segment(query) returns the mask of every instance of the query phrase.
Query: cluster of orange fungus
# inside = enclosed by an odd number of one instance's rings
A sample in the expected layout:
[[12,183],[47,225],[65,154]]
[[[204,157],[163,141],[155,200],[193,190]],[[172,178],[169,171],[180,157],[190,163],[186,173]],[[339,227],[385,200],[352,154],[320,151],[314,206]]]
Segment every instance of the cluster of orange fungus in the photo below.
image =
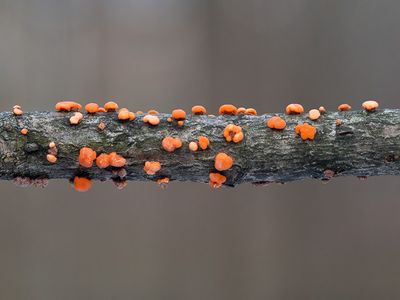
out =
[[112,101],[108,101],[110,102],[105,103],[104,108],[107,112],[110,111],[116,111],[119,107],[117,103]]
[[301,135],[299,136],[303,139],[301,140],[314,140],[317,130],[315,127],[307,123],[303,123],[296,126],[295,129],[296,134]]
[[319,119],[321,115],[320,111],[316,109],[313,109],[309,111],[309,116],[308,114],[309,119],[314,121]]
[[79,164],[84,167],[87,168],[91,168],[93,165],[94,160],[96,160],[97,155],[95,151],[88,147],[84,147],[80,150],[79,159]]
[[373,111],[377,109],[378,109],[379,105],[377,101],[369,100],[370,101],[366,101],[362,103],[362,107],[366,110],[369,111]]
[[55,109],[58,111],[66,111],[79,110],[83,107],[78,103],[73,101],[60,101],[62,102],[58,102],[55,106]]
[[267,120],[267,126],[272,129],[281,130],[282,130],[286,127],[286,123],[285,120],[278,116],[274,116]]
[[176,120],[184,120],[186,117],[186,112],[184,110],[180,109],[176,109],[172,111],[172,118]]
[[83,118],[83,114],[79,112],[75,112],[73,116],[69,119],[71,125],[76,125],[80,123]]
[[152,125],[157,125],[161,122],[160,121],[159,117],[153,114],[148,114],[143,117],[143,122],[148,123]]
[[143,170],[149,175],[153,175],[161,169],[161,165],[160,162],[156,161],[146,161]]
[[23,113],[22,109],[20,105],[15,105],[13,108],[13,113],[15,116],[19,116],[23,115]]
[[210,143],[209,139],[207,137],[203,136],[199,136],[198,140],[198,144],[199,146],[202,150],[206,150],[208,147]]
[[237,107],[231,104],[225,104],[221,106],[220,106],[219,110],[219,114],[223,115],[224,114],[235,115],[237,112]]
[[227,177],[219,173],[210,173],[209,176],[209,183],[212,188],[218,188],[222,186],[226,181]]
[[162,141],[162,148],[168,152],[172,152],[181,147],[182,147],[182,142],[180,138],[176,138],[168,136],[169,137],[165,137]]
[[286,113],[289,114],[300,114],[304,112],[304,109],[302,105],[298,104],[289,104],[286,108]]
[[88,113],[92,114],[97,113],[100,107],[99,106],[97,103],[88,103],[87,105],[86,103],[85,109]]
[[121,108],[118,113],[118,119],[124,121],[128,120],[133,121],[136,117],[134,113],[129,111],[127,108]]
[[27,130],[29,129],[24,128],[19,132],[23,135],[27,135],[29,131]]
[[87,178],[81,177],[76,176],[73,181],[75,190],[79,192],[85,192],[91,189],[92,185],[92,181],[91,180]]
[[125,166],[126,164],[126,160],[123,156],[119,155],[115,152],[109,153],[110,165],[114,167],[118,167],[120,168]]
[[226,126],[223,133],[224,133],[224,136],[227,142],[231,142],[232,141],[236,143],[237,143],[243,140],[244,136],[244,134],[241,127],[233,124],[230,124]]
[[219,170],[217,171],[222,171],[230,169],[233,165],[233,158],[227,154],[222,152],[219,152],[215,157],[215,164],[214,162],[215,169]]
[[201,115],[206,114],[206,110],[204,106],[198,105],[194,106],[193,106],[191,110],[193,114],[197,115]]
[[338,106],[338,110],[341,111],[346,111],[351,110],[351,106],[348,104],[341,104]]

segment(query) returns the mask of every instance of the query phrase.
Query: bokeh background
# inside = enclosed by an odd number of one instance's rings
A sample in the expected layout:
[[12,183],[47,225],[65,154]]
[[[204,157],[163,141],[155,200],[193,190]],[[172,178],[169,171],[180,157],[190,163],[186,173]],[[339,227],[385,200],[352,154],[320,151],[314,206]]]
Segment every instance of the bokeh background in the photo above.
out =
[[[207,185],[174,182],[166,191],[151,183],[131,183],[126,190],[117,191],[111,183],[95,184],[94,189],[84,194],[74,192],[66,181],[54,181],[45,189],[21,189],[8,182],[0,182],[0,299],[150,299],[400,299],[400,220],[399,177],[380,177],[361,181],[354,178],[338,178],[326,185],[312,180],[262,188],[246,184],[233,189],[210,190]],[[357,108],[365,98],[377,98],[383,107],[400,107],[400,1],[394,0],[94,0],[0,0],[0,110],[9,110],[17,102],[26,110],[49,110],[60,99],[78,99],[83,102],[113,99],[133,110],[155,109],[168,112],[177,107],[188,109],[195,104],[203,104],[214,113],[220,104],[228,102],[255,108],[260,112],[282,111],[287,103],[298,100],[308,109],[322,105],[332,110],[344,101]]]

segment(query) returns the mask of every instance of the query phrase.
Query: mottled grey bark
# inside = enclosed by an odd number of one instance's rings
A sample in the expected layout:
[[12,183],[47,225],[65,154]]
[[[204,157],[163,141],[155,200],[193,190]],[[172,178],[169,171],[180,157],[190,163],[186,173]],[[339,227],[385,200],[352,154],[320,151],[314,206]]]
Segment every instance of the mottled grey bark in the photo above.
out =
[[[122,122],[118,120],[116,113],[85,114],[83,121],[78,126],[71,126],[68,119],[73,113],[39,112],[26,113],[19,117],[7,112],[0,113],[0,179],[9,180],[19,176],[34,178],[63,178],[70,179],[77,175],[83,175],[96,180],[106,180],[115,177],[111,168],[101,170],[95,166],[89,169],[79,167],[77,159],[80,148],[87,146],[92,148],[98,153],[115,151],[127,158],[127,180],[155,180],[166,176],[172,180],[201,182],[208,182],[209,173],[214,170],[214,158],[217,153],[222,151],[231,155],[235,161],[234,166],[229,170],[221,173],[227,175],[227,185],[235,185],[244,182],[262,183],[267,182],[284,182],[308,178],[328,179],[333,176],[357,176],[400,175],[400,110],[379,110],[374,112],[358,111],[336,112],[327,113],[315,122],[308,120],[306,115],[289,115],[279,114],[287,121],[287,128],[281,132],[266,128],[265,122],[272,114],[257,116],[246,115],[209,117],[205,116],[189,116],[184,126],[179,127],[174,123],[167,123],[168,114],[160,114],[161,123],[156,127],[143,123],[140,116],[134,121]],[[242,127],[246,138],[238,144],[226,142],[223,136],[223,129],[230,122]],[[294,131],[294,127],[301,122],[311,122],[318,130],[315,141],[303,141]],[[162,139],[169,135],[179,137],[183,140],[183,147],[172,153],[165,152],[161,146]],[[188,142],[197,140],[200,135],[208,136],[211,143],[209,149],[193,153],[188,150]],[[161,161],[162,169],[155,175],[149,176],[142,170],[145,160]],[[53,140],[58,146],[58,163],[50,164],[46,159],[48,145]],[[98,129],[99,122],[105,122],[106,128],[102,131]],[[21,128],[27,128],[30,132],[25,136],[20,133]],[[336,126],[336,119],[342,119],[342,125]]]

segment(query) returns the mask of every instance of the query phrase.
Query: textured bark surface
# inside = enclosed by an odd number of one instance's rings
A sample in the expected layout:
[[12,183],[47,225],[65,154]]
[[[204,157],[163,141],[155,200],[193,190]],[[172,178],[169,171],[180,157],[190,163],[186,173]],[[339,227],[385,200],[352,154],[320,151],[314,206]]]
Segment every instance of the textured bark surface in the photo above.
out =
[[[307,178],[328,179],[333,176],[359,176],[400,175],[400,110],[379,110],[374,112],[358,111],[335,112],[327,113],[315,122],[308,120],[306,115],[290,115],[278,114],[286,120],[288,126],[282,132],[268,129],[265,124],[266,120],[276,114],[268,114],[257,116],[246,115],[209,117],[205,116],[189,116],[184,126],[179,127],[174,123],[167,123],[168,114],[160,114],[160,125],[152,126],[144,123],[140,115],[134,121],[122,122],[118,120],[116,113],[100,113],[93,115],[85,115],[80,125],[74,126],[69,125],[70,113],[44,112],[31,112],[19,117],[7,112],[0,113],[0,179],[9,180],[19,176],[34,178],[63,178],[70,179],[77,175],[83,175],[96,180],[107,180],[115,177],[112,167],[102,170],[95,166],[89,169],[79,167],[77,160],[80,148],[85,146],[90,147],[98,153],[115,151],[127,158],[127,180],[153,180],[164,177],[179,181],[208,182],[209,173],[214,170],[214,156],[221,151],[229,154],[235,159],[234,166],[229,170],[221,173],[227,175],[227,185],[235,185],[244,182],[264,183],[271,182],[285,182]],[[244,140],[238,144],[226,142],[223,136],[223,128],[231,123],[241,126],[245,135]],[[308,122],[318,129],[315,141],[304,141],[293,131],[296,124]],[[161,140],[167,135],[179,137],[183,140],[183,147],[170,154],[161,148]],[[209,149],[192,153],[188,149],[188,142],[197,140],[200,135],[208,136],[211,143]],[[145,160],[161,161],[162,169],[155,175],[151,176],[142,171]],[[50,164],[46,159],[48,145],[53,140],[58,146],[58,160],[56,164]],[[106,128],[102,131],[98,129],[99,122],[105,122]],[[21,128],[27,128],[30,132],[25,136],[20,133]],[[343,120],[342,125],[336,126],[336,119]]]

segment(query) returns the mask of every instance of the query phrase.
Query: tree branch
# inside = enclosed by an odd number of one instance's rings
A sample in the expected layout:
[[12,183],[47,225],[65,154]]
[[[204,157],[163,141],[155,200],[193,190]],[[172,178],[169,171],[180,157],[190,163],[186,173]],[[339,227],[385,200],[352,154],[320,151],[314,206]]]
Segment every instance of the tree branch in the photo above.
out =
[[[82,175],[95,180],[107,180],[117,177],[116,173],[112,168],[100,169],[95,166],[89,169],[80,167],[77,158],[82,147],[90,147],[99,153],[116,151],[127,159],[126,172],[126,179],[138,181],[151,180],[167,177],[171,180],[199,182],[208,182],[210,172],[214,171],[214,157],[219,152],[224,152],[234,157],[234,164],[232,168],[221,173],[227,177],[226,184],[231,186],[245,182],[260,183],[293,181],[307,178],[328,179],[334,176],[363,176],[400,175],[400,110],[387,110],[361,111],[327,112],[316,121],[309,120],[306,115],[290,115],[278,114],[287,121],[287,127],[282,131],[271,130],[264,124],[273,114],[257,116],[247,115],[209,117],[209,116],[189,116],[182,127],[167,122],[168,114],[159,114],[160,124],[156,126],[145,124],[140,115],[133,121],[121,122],[117,117],[117,113],[99,113],[92,115],[85,114],[81,124],[74,126],[70,125],[69,120],[73,113],[43,112],[32,112],[17,116],[7,112],[0,113],[0,180],[11,180],[18,177],[58,179],[63,178],[70,179],[77,175]],[[223,136],[223,130],[230,122],[242,127],[245,137],[241,143],[228,143]],[[317,135],[313,141],[304,141],[293,131],[296,124],[308,122],[317,128]],[[183,147],[170,154],[161,148],[161,142],[166,135],[180,137],[183,142]],[[191,141],[196,141],[201,134],[211,139],[209,149],[190,152],[187,145]],[[142,170],[146,160],[161,162],[162,169],[154,175],[148,175]],[[52,140],[58,145],[58,161],[54,164],[49,163],[46,158],[48,146]],[[103,131],[97,128],[101,121],[107,125]],[[30,132],[24,136],[20,132],[24,127]],[[342,120],[342,124],[337,126],[337,119]]]

